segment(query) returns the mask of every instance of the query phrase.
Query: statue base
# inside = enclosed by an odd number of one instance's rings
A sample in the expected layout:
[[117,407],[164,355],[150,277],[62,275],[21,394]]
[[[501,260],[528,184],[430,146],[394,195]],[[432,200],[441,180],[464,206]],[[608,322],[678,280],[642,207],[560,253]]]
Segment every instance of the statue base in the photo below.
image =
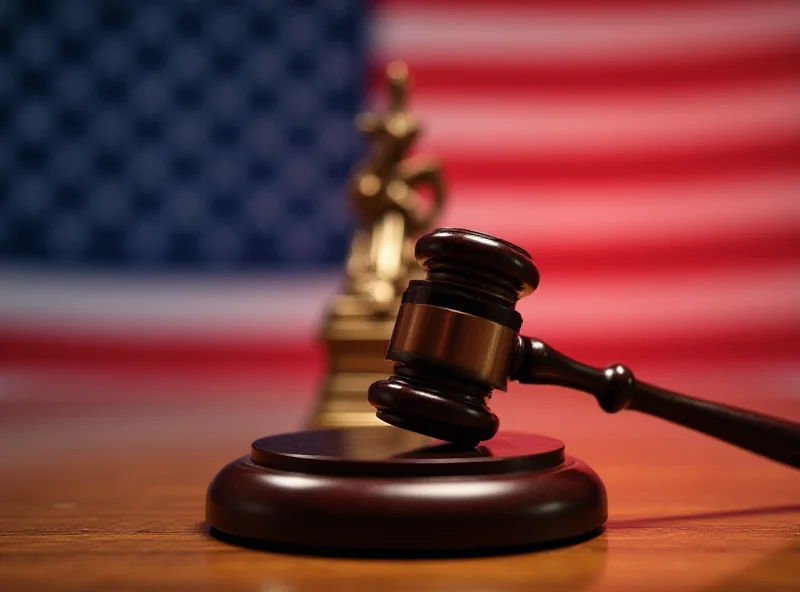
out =
[[338,298],[324,324],[321,337],[325,345],[328,360],[325,379],[306,427],[313,429],[358,426],[386,426],[375,416],[375,410],[369,403],[365,395],[371,384],[392,374],[394,363],[385,359],[388,343],[392,333],[397,306],[392,307],[393,314],[387,313],[383,315],[368,314],[367,306],[361,299],[347,295]]

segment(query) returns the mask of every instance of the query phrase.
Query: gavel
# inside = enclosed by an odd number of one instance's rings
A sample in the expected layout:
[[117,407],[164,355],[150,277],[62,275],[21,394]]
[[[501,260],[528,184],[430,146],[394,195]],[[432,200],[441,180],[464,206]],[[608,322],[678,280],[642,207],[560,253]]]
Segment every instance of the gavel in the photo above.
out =
[[518,246],[485,234],[457,228],[441,228],[421,237],[415,245],[415,256],[426,272],[425,280],[412,280],[404,292],[385,358],[395,363],[394,374],[369,386],[368,399],[380,420],[397,427],[465,447],[473,447],[497,434],[499,420],[486,404],[494,389],[506,392],[509,380],[525,384],[558,385],[592,394],[606,413],[628,410],[639,411],[703,433],[762,456],[796,468],[800,467],[800,424],[772,416],[680,394],[637,380],[631,370],[620,363],[598,369],[570,358],[538,339],[519,335],[523,319],[514,306],[538,287],[540,276],[530,254]]

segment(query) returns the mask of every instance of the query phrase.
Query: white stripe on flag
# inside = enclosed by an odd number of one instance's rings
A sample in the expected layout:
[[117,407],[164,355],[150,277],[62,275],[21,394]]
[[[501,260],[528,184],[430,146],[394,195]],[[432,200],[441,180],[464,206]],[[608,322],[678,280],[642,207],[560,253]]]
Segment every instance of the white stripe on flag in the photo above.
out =
[[[227,278],[136,278],[105,276],[35,274],[7,269],[0,271],[0,327],[7,329],[37,329],[53,336],[65,331],[69,333],[157,337],[198,337],[217,341],[249,339],[304,340],[317,335],[327,303],[337,290],[340,278],[326,277],[290,279],[269,277],[241,279]],[[576,278],[554,283],[544,278],[538,292],[519,303],[518,310],[538,334],[580,339],[596,339],[598,335],[626,336],[687,334],[695,337],[734,327],[795,326],[800,322],[800,276],[792,269],[747,269],[709,272],[700,276],[662,275],[655,280],[641,281],[630,275],[606,282]]]
[[615,9],[607,7],[555,10],[536,7],[524,8],[494,7],[489,1],[484,8],[466,8],[458,9],[415,6],[406,8],[397,3],[377,9],[373,22],[372,41],[380,60],[400,58],[420,63],[468,63],[478,67],[500,61],[507,63],[533,63],[633,61],[648,57],[678,57],[690,59],[703,52],[740,51],[794,42],[800,37],[800,3],[772,2],[765,1],[693,7],[654,6],[648,2],[640,8]]
[[425,125],[419,148],[445,157],[468,154],[497,155],[525,153],[533,160],[539,155],[550,156],[582,154],[644,153],[687,148],[696,150],[704,147],[800,135],[800,81],[779,82],[734,90],[724,89],[707,92],[669,93],[653,97],[619,96],[608,98],[590,96],[566,97],[537,96],[509,97],[477,89],[474,94],[457,96],[446,93],[427,93],[421,88],[412,102],[414,113]]
[[517,243],[534,244],[541,249],[590,249],[596,247],[643,247],[660,243],[668,244],[690,238],[701,237],[710,243],[717,239],[756,232],[787,231],[796,230],[800,242],[800,173],[789,175],[762,175],[748,179],[728,180],[724,178],[703,182],[637,186],[633,184],[585,189],[571,189],[567,187],[547,187],[545,194],[536,184],[508,186],[502,184],[454,187],[440,225],[467,227]]

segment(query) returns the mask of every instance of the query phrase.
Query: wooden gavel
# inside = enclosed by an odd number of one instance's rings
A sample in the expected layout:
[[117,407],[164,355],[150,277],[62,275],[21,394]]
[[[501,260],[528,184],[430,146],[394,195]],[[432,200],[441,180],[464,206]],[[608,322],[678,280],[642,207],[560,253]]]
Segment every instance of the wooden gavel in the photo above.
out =
[[565,356],[539,340],[519,335],[523,317],[514,309],[517,301],[537,289],[540,275],[529,254],[517,246],[488,235],[461,229],[443,228],[423,236],[416,244],[415,255],[426,272],[426,279],[411,281],[405,291],[385,358],[396,363],[393,376],[370,385],[368,398],[381,420],[401,428],[469,447],[494,437],[500,422],[486,405],[493,389],[507,390],[508,379],[527,384],[551,384],[577,389],[594,395],[604,411],[612,413],[627,409],[640,411],[698,431],[787,465],[800,468],[800,424],[738,408],[682,395],[637,380],[629,369],[619,363],[604,369],[591,367]]

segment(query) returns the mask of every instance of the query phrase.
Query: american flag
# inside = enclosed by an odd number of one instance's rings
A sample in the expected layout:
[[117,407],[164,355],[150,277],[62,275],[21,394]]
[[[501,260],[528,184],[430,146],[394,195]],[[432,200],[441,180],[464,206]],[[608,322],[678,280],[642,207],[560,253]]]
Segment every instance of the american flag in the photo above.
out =
[[518,305],[526,321],[522,330],[592,364],[623,362],[635,367],[724,376],[731,382],[795,388],[800,342],[800,4],[795,1],[535,0],[411,0],[223,3],[209,2],[0,2],[0,361],[5,369],[145,368],[238,372],[320,369],[324,362],[317,334],[325,308],[340,286],[353,219],[343,185],[364,148],[352,125],[358,111],[384,105],[383,69],[390,60],[405,60],[413,79],[410,107],[425,125],[418,151],[439,157],[450,190],[440,226],[471,228],[515,242],[532,254],[543,276],[539,290]]

